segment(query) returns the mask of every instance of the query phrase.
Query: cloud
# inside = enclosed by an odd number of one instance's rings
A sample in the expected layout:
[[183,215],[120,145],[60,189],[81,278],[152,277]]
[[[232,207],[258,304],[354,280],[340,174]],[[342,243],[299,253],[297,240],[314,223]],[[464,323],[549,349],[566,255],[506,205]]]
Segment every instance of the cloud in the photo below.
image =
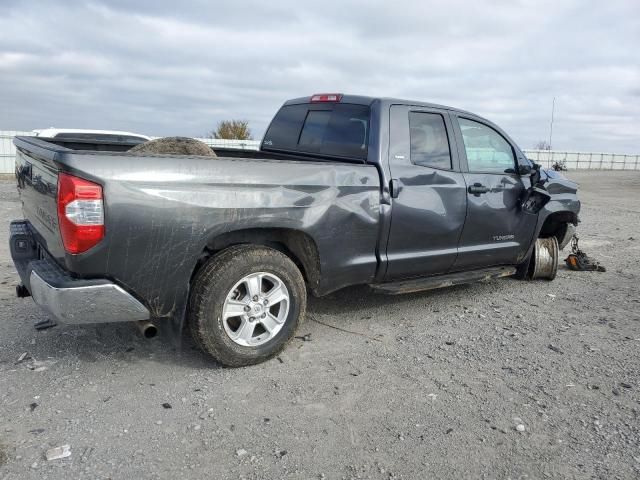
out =
[[7,1],[0,22],[0,129],[31,129],[49,126],[124,129],[155,135],[203,135],[222,119],[247,118],[256,135],[261,135],[283,100],[324,90],[379,96],[392,96],[452,105],[484,115],[502,126],[524,149],[548,137],[551,102],[556,96],[556,116],[553,145],[556,149],[638,152],[640,115],[640,59],[638,55],[640,6],[635,0],[602,2],[573,0],[564,1],[406,2],[333,1],[227,2],[214,5],[206,1],[180,2],[165,0]]

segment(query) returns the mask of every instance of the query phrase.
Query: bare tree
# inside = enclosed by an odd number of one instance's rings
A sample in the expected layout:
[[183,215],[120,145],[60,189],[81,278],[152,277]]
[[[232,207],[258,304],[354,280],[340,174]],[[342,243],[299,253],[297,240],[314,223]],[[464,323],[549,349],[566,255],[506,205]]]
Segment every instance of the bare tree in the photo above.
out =
[[216,129],[209,134],[209,138],[222,139],[252,140],[253,138],[248,125],[248,121],[244,120],[224,120],[219,122]]
[[543,140],[539,140],[534,146],[534,149],[539,150],[551,150],[551,145],[547,142]]

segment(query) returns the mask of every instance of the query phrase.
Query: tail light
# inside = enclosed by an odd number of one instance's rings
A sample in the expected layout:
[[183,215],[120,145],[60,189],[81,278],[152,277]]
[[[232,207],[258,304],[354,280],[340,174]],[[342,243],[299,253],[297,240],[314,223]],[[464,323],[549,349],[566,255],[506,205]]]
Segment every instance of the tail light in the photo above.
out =
[[104,237],[104,211],[102,187],[98,184],[61,172],[58,179],[57,205],[58,211],[59,226],[65,250],[71,254],[78,254],[86,251],[99,243]]
[[310,102],[314,103],[323,102],[340,102],[342,99],[343,94],[334,93],[336,94],[330,93],[332,94],[315,94],[311,97]]

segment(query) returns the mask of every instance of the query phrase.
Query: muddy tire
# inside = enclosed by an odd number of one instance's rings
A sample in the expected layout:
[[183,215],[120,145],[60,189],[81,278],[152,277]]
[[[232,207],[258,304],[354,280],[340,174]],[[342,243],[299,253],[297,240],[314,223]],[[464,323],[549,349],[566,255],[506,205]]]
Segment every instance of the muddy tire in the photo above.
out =
[[306,288],[301,272],[290,258],[277,250],[262,246],[248,245],[238,245],[224,250],[206,262],[197,273],[193,283],[189,307],[189,325],[196,344],[204,351],[226,366],[237,367],[260,363],[277,355],[292,337],[303,320],[306,308]]

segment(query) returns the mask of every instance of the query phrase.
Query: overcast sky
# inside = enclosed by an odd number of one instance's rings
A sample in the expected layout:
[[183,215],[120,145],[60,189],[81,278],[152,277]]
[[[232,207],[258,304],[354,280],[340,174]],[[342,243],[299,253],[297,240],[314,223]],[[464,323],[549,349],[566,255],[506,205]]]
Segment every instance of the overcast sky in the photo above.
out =
[[640,153],[640,0],[504,1],[335,1],[223,1],[134,0],[56,1],[2,0],[0,14],[0,130],[27,130],[46,127],[120,129],[155,135],[204,136],[220,119],[245,118],[259,139],[273,114],[285,99],[324,91],[407,98],[445,104],[472,111],[499,123],[524,148],[531,148],[539,140],[548,140],[552,98],[556,96],[556,113],[552,141],[554,149],[632,153]]

